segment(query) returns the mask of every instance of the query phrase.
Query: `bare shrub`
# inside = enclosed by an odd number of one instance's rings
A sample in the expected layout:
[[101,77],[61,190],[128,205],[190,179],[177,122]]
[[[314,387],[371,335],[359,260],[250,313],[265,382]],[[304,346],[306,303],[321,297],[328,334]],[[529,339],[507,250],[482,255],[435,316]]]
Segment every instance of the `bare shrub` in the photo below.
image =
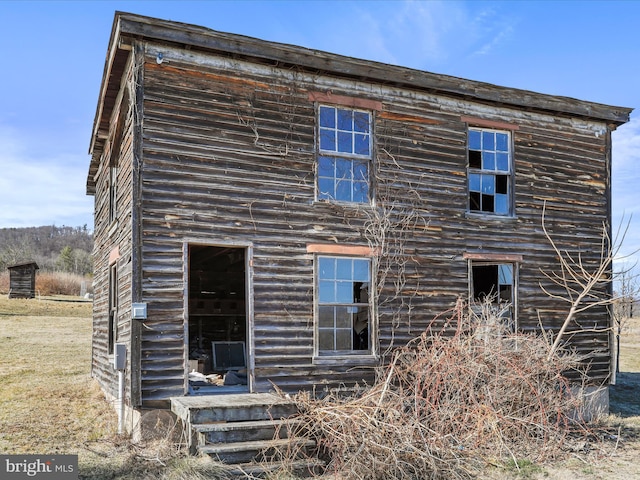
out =
[[39,295],[80,295],[82,282],[84,282],[89,292],[91,285],[91,280],[80,275],[63,272],[43,272],[36,275],[36,290]]
[[328,461],[328,471],[345,479],[387,479],[404,478],[467,479],[476,475],[490,462],[520,461],[523,457],[537,462],[550,459],[559,454],[567,437],[581,423],[575,418],[580,400],[572,395],[563,373],[579,364],[577,356],[560,350],[549,357],[550,343],[545,338],[529,334],[513,333],[505,329],[497,316],[492,318],[491,309],[486,309],[478,316],[460,304],[442,328],[442,322],[438,322],[409,344],[395,351],[388,365],[381,369],[374,386],[362,388],[345,398],[345,392],[333,392],[321,401],[304,392],[296,397],[302,414],[293,433],[310,435],[317,441],[318,453]]
[[[38,271],[36,275],[36,292],[40,295],[46,296],[53,295],[80,295],[82,288],[83,281],[87,292],[91,293],[93,291],[91,278],[87,276],[63,272]],[[8,271],[0,272],[0,294],[8,294],[10,287],[10,276]]]
[[8,270],[0,273],[0,294],[7,294],[9,293],[10,285],[10,279]]

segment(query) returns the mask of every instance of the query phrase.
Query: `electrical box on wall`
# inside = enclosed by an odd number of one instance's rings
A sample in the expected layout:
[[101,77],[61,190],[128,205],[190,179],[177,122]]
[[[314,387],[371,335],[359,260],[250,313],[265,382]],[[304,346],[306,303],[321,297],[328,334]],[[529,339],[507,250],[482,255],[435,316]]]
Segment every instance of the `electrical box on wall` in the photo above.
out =
[[147,303],[132,303],[132,319],[141,320],[146,320],[147,318]]
[[126,355],[127,351],[126,344],[122,343],[116,343],[114,346],[114,355],[113,364],[115,369],[124,371],[126,368]]

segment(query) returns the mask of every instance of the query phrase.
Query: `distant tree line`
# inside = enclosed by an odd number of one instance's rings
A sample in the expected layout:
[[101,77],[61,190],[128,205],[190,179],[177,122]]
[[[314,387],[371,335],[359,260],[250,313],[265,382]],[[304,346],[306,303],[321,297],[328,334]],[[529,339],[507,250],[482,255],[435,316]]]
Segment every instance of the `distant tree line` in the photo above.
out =
[[92,274],[92,265],[91,254],[93,247],[93,233],[85,225],[81,227],[57,226],[48,226],[17,228],[0,228],[0,272],[5,271],[8,266],[27,261],[36,261],[41,271],[60,271],[83,275]]

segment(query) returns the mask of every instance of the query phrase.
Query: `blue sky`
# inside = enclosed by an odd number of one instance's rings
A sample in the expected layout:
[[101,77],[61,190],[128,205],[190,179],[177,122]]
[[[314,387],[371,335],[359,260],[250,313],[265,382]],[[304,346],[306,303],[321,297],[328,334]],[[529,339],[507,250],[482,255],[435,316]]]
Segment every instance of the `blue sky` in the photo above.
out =
[[[45,225],[49,224],[92,227],[93,198],[85,195],[89,140],[114,12],[119,10],[205,26],[217,30],[240,34],[512,87],[626,107],[640,107],[640,2],[625,1],[509,2],[459,1],[114,1],[0,1],[0,228]],[[624,244],[625,253],[640,247],[640,112],[634,112],[631,122],[614,132],[614,221],[633,215],[632,225]]]

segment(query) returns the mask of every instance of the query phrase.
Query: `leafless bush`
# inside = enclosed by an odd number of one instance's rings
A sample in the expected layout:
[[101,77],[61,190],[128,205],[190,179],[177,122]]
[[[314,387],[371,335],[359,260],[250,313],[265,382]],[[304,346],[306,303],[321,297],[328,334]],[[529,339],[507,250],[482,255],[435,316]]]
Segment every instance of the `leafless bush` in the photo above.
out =
[[[44,272],[38,271],[36,275],[36,290],[37,294],[46,296],[53,295],[79,295],[82,291],[82,285],[84,282],[85,291],[89,293],[93,292],[92,282],[91,277],[71,273],[61,272]],[[10,289],[10,280],[9,271],[0,272],[0,294],[8,294]]]
[[82,289],[81,286],[84,281],[87,291],[92,292],[92,283],[90,278],[75,274],[63,272],[44,272],[36,274],[36,291],[41,295],[80,295]]
[[582,424],[574,417],[581,401],[571,393],[563,372],[576,368],[579,362],[575,355],[559,350],[549,357],[550,344],[545,338],[527,334],[510,333],[497,318],[487,318],[488,308],[479,317],[460,304],[443,325],[440,321],[409,344],[396,350],[388,365],[381,369],[376,383],[344,398],[344,392],[336,392],[319,401],[308,394],[301,394],[296,397],[302,412],[298,434],[303,431],[317,440],[319,454],[328,460],[328,470],[346,479],[388,479],[403,478],[466,479],[477,475],[488,463],[524,459],[543,461],[559,454],[568,435]]
[[4,272],[0,272],[0,294],[7,294],[9,293],[10,285],[10,280],[9,273],[10,272],[6,271]]

